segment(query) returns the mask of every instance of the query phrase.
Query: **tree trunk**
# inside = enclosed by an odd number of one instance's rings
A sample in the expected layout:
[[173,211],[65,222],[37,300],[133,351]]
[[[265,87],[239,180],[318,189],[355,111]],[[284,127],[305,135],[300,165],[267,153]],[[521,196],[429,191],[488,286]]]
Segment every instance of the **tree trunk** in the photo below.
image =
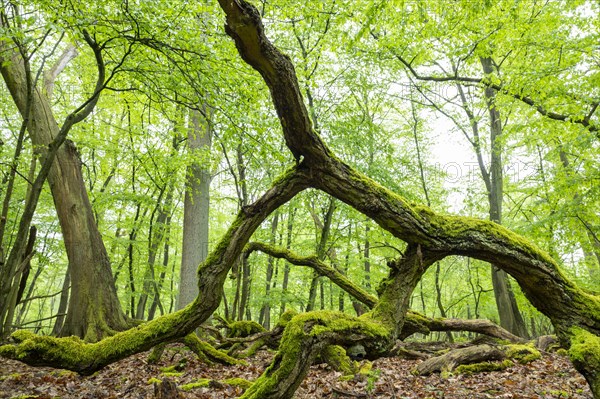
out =
[[[490,189],[488,193],[490,210],[490,220],[499,224],[502,222],[503,182],[503,168],[502,155],[503,151],[502,136],[503,131],[499,111],[495,105],[496,93],[494,89],[487,87],[485,93],[490,121],[491,160],[490,171]],[[528,336],[526,327],[518,306],[508,278],[508,274],[492,263],[491,268],[493,287],[501,325],[516,335],[524,337]],[[491,58],[485,57],[480,59],[485,74],[489,75],[495,71]]]
[[70,276],[70,268],[71,267],[67,266],[67,270],[64,278],[60,298],[59,305],[57,313],[58,315],[55,321],[52,332],[52,336],[60,336],[64,322],[65,317],[64,314],[66,313],[68,302],[70,290],[70,283],[71,285]]
[[[271,310],[270,301],[269,294],[270,296],[271,282],[273,277],[274,265],[275,261],[273,257],[269,257],[267,265],[265,280],[265,302],[262,307],[260,313],[259,320],[259,324],[263,325],[267,330],[270,329],[270,314]],[[271,223],[271,242],[273,245],[276,241],[277,230],[279,218],[279,213],[280,212],[276,211]]]
[[177,308],[181,309],[196,298],[198,291],[196,280],[198,267],[206,258],[208,253],[209,233],[209,209],[210,197],[209,192],[211,177],[211,173],[209,153],[212,139],[212,131],[207,106],[203,107],[204,116],[198,111],[192,111],[188,139],[189,151],[194,155],[194,162],[187,168],[186,186],[184,204],[183,238],[182,257],[180,275],[179,294]]
[[[282,288],[282,297],[279,316],[281,316],[285,312],[286,308],[286,297],[288,289],[289,277],[289,272],[290,270],[289,263],[285,262],[283,275]],[[296,212],[296,208],[292,205],[293,203],[292,201],[289,207],[287,221],[287,223],[286,249],[291,249],[294,218]]]
[[443,355],[431,358],[417,365],[415,370],[418,375],[425,376],[435,372],[444,371],[448,372],[453,370],[459,365],[491,361],[502,360],[506,358],[506,354],[498,348],[490,345],[479,345],[453,350]]
[[[323,216],[323,222],[313,210],[312,212],[316,227],[320,230],[320,233],[316,251],[319,260],[325,259],[326,253],[326,247],[328,243],[331,228],[332,218],[335,208],[335,201],[333,198],[329,198],[329,204],[327,210]],[[319,288],[320,276],[316,271],[313,275],[309,291],[309,296],[306,308],[307,312],[314,310],[317,296],[317,289]]]

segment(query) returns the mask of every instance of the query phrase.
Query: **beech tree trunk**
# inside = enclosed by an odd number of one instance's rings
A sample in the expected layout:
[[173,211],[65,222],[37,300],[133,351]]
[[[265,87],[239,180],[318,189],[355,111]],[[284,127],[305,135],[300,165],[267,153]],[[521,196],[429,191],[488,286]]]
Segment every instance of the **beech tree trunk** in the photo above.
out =
[[[484,91],[490,120],[490,145],[491,159],[489,175],[488,191],[490,221],[502,224],[503,187],[504,183],[502,154],[503,150],[502,137],[503,129],[499,111],[495,104],[496,98],[496,90],[487,86]],[[511,288],[508,274],[492,263],[491,268],[492,282],[501,326],[516,335],[524,337],[528,337],[526,326],[517,304],[515,296]],[[480,61],[485,74],[489,75],[495,72],[495,67],[490,57],[481,57]]]
[[212,129],[207,118],[207,108],[204,106],[204,116],[198,111],[192,111],[188,139],[188,148],[195,158],[194,162],[187,169],[186,185],[184,205],[183,241],[177,309],[181,309],[194,300],[198,294],[196,278],[198,267],[208,254],[209,230],[209,212],[210,196],[209,192],[211,177],[208,153],[210,150],[212,138]]

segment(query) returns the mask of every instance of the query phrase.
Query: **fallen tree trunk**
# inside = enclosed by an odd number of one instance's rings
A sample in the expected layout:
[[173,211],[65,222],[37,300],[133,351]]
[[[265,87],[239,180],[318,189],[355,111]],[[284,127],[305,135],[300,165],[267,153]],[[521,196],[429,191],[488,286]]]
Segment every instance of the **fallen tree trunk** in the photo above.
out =
[[507,357],[503,351],[496,347],[488,345],[477,345],[453,350],[443,355],[431,358],[424,361],[416,366],[414,373],[422,376],[431,374],[435,372],[449,372],[453,370],[459,365],[477,363],[485,361],[491,361],[502,360]]

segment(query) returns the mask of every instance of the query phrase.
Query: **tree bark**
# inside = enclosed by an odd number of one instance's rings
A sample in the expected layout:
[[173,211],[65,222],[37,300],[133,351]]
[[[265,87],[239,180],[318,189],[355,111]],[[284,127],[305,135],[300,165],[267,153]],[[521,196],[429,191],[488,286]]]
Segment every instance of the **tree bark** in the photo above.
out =
[[[269,294],[270,296],[271,282],[273,277],[274,267],[275,260],[270,256],[267,263],[267,267],[265,279],[265,302],[262,307],[260,313],[259,320],[259,324],[263,325],[267,330],[270,329],[270,318],[271,308]],[[271,244],[275,244],[279,217],[279,213],[280,212],[276,211],[271,223]]]
[[207,107],[203,107],[204,116],[198,111],[192,111],[188,139],[188,148],[194,157],[194,161],[187,169],[184,209],[182,259],[181,263],[179,291],[177,308],[181,309],[196,298],[198,291],[195,279],[198,267],[208,254],[209,230],[209,215],[211,170],[208,154],[210,150],[212,139],[212,130]]
[[452,371],[458,366],[464,364],[478,363],[485,361],[502,360],[507,357],[503,351],[496,347],[488,345],[479,345],[453,350],[443,355],[428,359],[417,365],[415,370],[418,375],[424,376],[441,371]]

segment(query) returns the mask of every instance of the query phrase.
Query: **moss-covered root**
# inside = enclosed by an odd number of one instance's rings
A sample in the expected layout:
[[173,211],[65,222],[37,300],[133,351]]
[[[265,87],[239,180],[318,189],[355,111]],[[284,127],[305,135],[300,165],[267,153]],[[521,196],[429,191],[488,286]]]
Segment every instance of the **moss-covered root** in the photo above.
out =
[[379,351],[383,353],[388,350],[392,342],[391,337],[391,331],[380,324],[367,318],[359,318],[336,312],[318,311],[298,315],[291,319],[285,329],[280,345],[279,351],[268,368],[240,398],[247,399],[272,399],[291,398],[317,356],[324,351],[326,347],[333,345],[349,345],[360,343],[374,352]]
[[255,334],[255,335],[260,337],[247,348],[238,352],[239,347],[233,346],[227,353],[239,359],[247,358],[252,356],[264,346],[274,349],[278,348],[281,337],[285,327],[293,317],[297,315],[297,311],[290,309],[283,313],[273,329],[268,332]]
[[576,368],[586,379],[590,387],[595,399],[600,399],[600,337],[580,328],[575,327],[570,329],[571,337],[571,345],[568,352],[571,360]]
[[190,383],[180,386],[180,390],[187,391],[191,391],[198,388],[220,388],[226,385],[234,386],[246,389],[251,386],[252,382],[242,378],[233,378],[222,380],[215,380],[202,378]]
[[228,323],[227,327],[229,331],[227,335],[230,338],[238,338],[247,337],[254,334],[264,332],[266,331],[264,327],[255,321],[249,320],[251,321],[236,321]]
[[325,348],[321,354],[322,359],[335,370],[341,372],[343,376],[347,376],[354,375],[358,372],[356,365],[350,358],[346,353],[346,350],[342,346],[336,345],[330,345]]
[[162,356],[166,347],[166,343],[162,343],[157,345],[152,349],[152,350],[150,354],[147,359],[148,364],[157,364]]
[[234,358],[219,350],[218,350],[208,343],[199,339],[195,333],[191,333],[183,338],[182,341],[187,347],[197,355],[199,359],[207,363],[217,363],[227,365],[246,364],[245,361]]

